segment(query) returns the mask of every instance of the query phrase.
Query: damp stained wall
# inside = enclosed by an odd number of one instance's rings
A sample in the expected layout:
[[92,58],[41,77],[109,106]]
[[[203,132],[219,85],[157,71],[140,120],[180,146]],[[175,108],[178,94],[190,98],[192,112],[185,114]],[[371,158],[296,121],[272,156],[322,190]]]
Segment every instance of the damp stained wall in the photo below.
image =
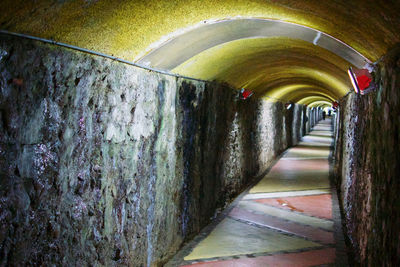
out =
[[55,265],[158,266],[170,258],[179,247],[210,221],[217,209],[222,207],[245,188],[251,178],[263,172],[286,147],[295,144],[303,133],[300,120],[305,117],[306,107],[297,105],[286,111],[285,104],[268,102],[254,97],[245,101],[239,100],[236,90],[217,83],[191,80],[160,74],[99,57],[30,40],[0,35],[0,260],[0,265]]
[[378,64],[375,74],[375,81],[378,86],[377,90],[365,96],[350,94],[340,102],[339,127],[336,132],[336,159],[335,169],[342,205],[348,240],[353,250],[354,265],[369,266],[398,266],[400,262],[400,236],[399,232],[400,220],[400,171],[399,167],[400,157],[400,90],[400,50],[398,46],[386,54]]

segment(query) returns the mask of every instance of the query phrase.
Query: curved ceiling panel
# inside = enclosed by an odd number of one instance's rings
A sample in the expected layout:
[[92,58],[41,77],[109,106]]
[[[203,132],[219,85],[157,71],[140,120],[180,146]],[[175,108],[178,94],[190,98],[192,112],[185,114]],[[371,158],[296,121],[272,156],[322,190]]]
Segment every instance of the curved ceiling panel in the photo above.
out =
[[235,19],[231,20],[220,21],[202,26],[187,32],[169,41],[153,51],[138,61],[138,63],[151,66],[157,68],[169,70],[173,69],[184,62],[203,51],[218,45],[240,39],[252,38],[288,37],[287,38],[302,40],[324,48],[337,55],[354,65],[360,68],[370,61],[364,57],[359,53],[344,43],[326,34],[313,29],[299,25],[281,21],[261,19]]

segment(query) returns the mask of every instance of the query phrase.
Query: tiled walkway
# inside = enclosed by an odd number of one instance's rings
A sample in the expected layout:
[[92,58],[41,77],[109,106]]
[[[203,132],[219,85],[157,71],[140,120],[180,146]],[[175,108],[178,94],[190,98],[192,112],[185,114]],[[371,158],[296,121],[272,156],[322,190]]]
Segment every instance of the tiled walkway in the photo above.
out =
[[166,266],[200,266],[205,267],[224,266],[318,266],[322,265],[347,266],[347,259],[342,234],[339,211],[335,192],[330,187],[329,178],[330,170],[328,161],[332,139],[330,120],[328,119],[317,124],[311,133],[303,138],[301,142],[296,146],[287,150],[262,180],[235,201],[214,224],[210,225],[197,237],[183,248]]

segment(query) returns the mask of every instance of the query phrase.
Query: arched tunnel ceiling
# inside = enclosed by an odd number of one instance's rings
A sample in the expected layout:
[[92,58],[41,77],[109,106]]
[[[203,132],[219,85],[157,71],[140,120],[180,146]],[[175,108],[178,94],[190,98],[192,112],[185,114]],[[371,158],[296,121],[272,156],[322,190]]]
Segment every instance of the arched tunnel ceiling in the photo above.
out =
[[337,98],[345,94],[351,86],[346,73],[349,63],[333,53],[305,41],[283,37],[279,38],[257,38],[241,39],[218,45],[200,53],[174,69],[174,72],[207,80],[216,80],[229,83],[236,88],[246,87],[254,91],[259,95],[266,95],[279,99],[292,100],[284,95],[293,90],[299,91],[312,88],[316,91],[324,90],[329,92],[332,98]]
[[[377,60],[390,48],[400,41],[400,5],[398,1],[344,0],[321,1],[307,0],[302,1],[294,0],[267,1],[263,0],[226,0],[222,1],[208,0],[154,0],[132,1],[103,0],[67,1],[41,0],[35,1],[13,0],[3,0],[0,9],[0,29],[46,38],[78,46],[133,61],[143,58],[142,63],[146,62],[145,55],[167,41],[171,43],[186,34],[217,25],[221,26],[220,21],[228,21],[231,31],[213,32],[206,41],[210,46],[195,46],[199,43],[190,39],[185,42],[180,54],[169,55],[169,65],[164,67],[185,75],[206,79],[214,79],[226,82],[238,88],[246,86],[261,95],[302,103],[302,99],[313,97],[322,101],[330,101],[344,95],[350,87],[345,71],[350,64],[360,66],[363,62],[361,54],[371,61]],[[253,18],[252,22],[257,21],[263,23],[279,23],[288,27],[284,28],[271,26],[245,28],[244,18]],[[303,33],[293,28],[294,24],[305,26]],[[330,40],[341,40],[332,48]],[[317,40],[317,46],[311,44]],[[323,33],[319,38],[318,31]],[[183,51],[188,48],[189,54]]]
[[323,97],[315,96],[308,96],[310,97],[305,97],[297,103],[305,105],[313,106],[314,103],[324,103],[329,105],[329,106],[331,105],[331,101]]
[[323,108],[332,106],[331,105],[331,103],[326,101],[321,100],[319,101],[314,101],[307,106],[312,107],[318,107]]
[[344,0],[319,1],[311,0],[269,0],[149,0],[124,1],[116,0],[39,0],[35,1],[15,0],[2,0],[0,7],[0,28],[63,42],[112,55],[133,61],[152,44],[169,37],[179,34],[181,29],[193,27],[207,20],[220,20],[234,18],[239,16],[280,20],[306,26],[328,34],[344,42],[374,62],[400,40],[400,33],[399,29],[400,21],[400,1],[354,0],[350,1]]

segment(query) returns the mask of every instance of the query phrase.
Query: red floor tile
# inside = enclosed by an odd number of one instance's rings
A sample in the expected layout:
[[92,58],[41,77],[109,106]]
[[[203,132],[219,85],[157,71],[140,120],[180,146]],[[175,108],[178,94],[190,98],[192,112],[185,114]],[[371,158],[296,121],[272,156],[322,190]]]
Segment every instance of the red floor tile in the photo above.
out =
[[262,256],[254,258],[246,258],[234,260],[218,261],[209,262],[197,263],[190,265],[185,265],[186,267],[191,266],[218,267],[258,267],[262,266],[293,267],[302,267],[311,266],[334,263],[335,261],[335,248],[327,248],[329,249],[314,250],[305,252],[284,254],[268,256]]
[[303,225],[296,223],[283,220],[282,219],[267,215],[261,215],[255,214],[245,210],[235,207],[229,214],[231,217],[255,223],[261,225],[268,226],[280,230],[311,239],[311,240],[318,241],[325,244],[331,244],[335,243],[333,233],[319,229],[309,226]]
[[274,198],[262,199],[253,200],[257,202],[280,208],[299,212],[316,217],[328,219],[332,219],[332,202],[330,194],[324,194],[322,195],[305,196],[295,197]]

